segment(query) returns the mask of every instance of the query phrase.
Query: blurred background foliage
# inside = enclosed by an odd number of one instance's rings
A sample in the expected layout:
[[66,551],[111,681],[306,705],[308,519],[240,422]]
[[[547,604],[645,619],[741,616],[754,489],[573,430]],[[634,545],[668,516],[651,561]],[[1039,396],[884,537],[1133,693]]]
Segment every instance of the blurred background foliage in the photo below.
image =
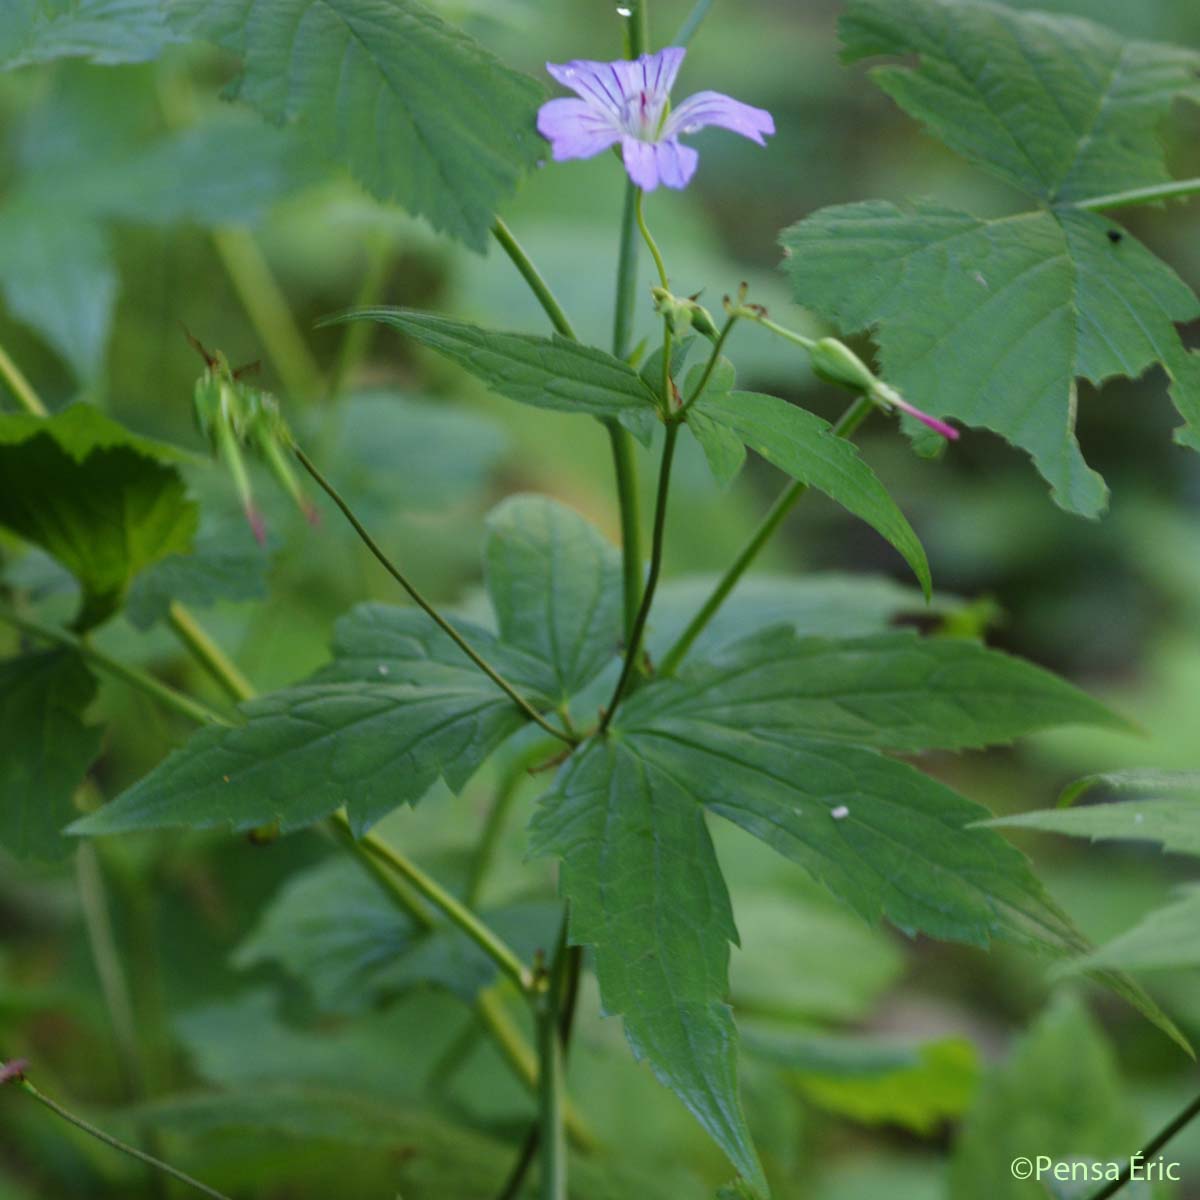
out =
[[[189,48],[147,65],[108,68],[65,62],[0,76],[0,340],[53,409],[85,397],[137,431],[201,450],[189,399],[200,366],[179,323],[238,363],[256,359],[313,454],[425,588],[447,604],[475,605],[481,515],[507,493],[555,494],[617,536],[607,443],[600,426],[507,403],[379,327],[312,329],[317,317],[366,301],[434,308],[502,327],[544,332],[544,318],[501,253],[478,258],[308,161],[302,140],[217,99],[233,65],[220,55]],[[35,1059],[41,1085],[126,1134],[149,1125],[172,1157],[224,1189],[249,1197],[497,1195],[533,1107],[459,1000],[437,988],[361,997],[349,1012],[319,991],[313,962],[252,949],[283,884],[329,859],[321,840],[306,834],[262,846],[184,833],[101,844],[118,949],[129,968],[150,1100],[131,1109],[70,866],[20,867],[0,857],[0,1055]],[[867,929],[739,832],[718,837],[744,943],[732,962],[749,1112],[779,1197],[1035,1197],[1005,1173],[1012,1153],[1119,1155],[1195,1090],[1195,1070],[1134,1012],[1089,991],[1090,1012],[1051,989],[1040,964],[1003,950],[989,956]],[[1111,513],[1094,525],[1060,513],[1023,457],[974,430],[938,462],[920,461],[885,421],[868,428],[863,449],[926,542],[939,590],[969,602],[965,623],[987,621],[993,642],[1061,671],[1141,723],[1144,737],[1069,730],[986,756],[945,757],[934,769],[999,813],[1045,807],[1074,776],[1124,766],[1197,767],[1200,677],[1200,460],[1174,445],[1162,379],[1153,375],[1080,403],[1083,451],[1112,485]],[[1004,212],[1014,197],[934,142],[838,55],[834,0],[718,0],[685,65],[680,89],[718,88],[773,111],[779,132],[766,153],[736,138],[705,137],[700,177],[687,193],[654,195],[649,211],[679,292],[703,291],[710,306],[746,279],[754,299],[803,326],[776,271],[778,230],[826,203],[935,195],[979,213]],[[187,470],[204,511],[200,537],[245,584],[245,601],[202,608],[206,624],[260,689],[291,683],[325,661],[332,620],[358,600],[399,598],[331,509],[313,530],[261,479],[270,549],[255,547],[223,473],[200,464]],[[630,1056],[588,988],[570,1069],[575,1100],[609,1155],[579,1157],[579,1196],[711,1196],[726,1174],[719,1155],[683,1110]],[[536,171],[505,214],[587,341],[608,345],[623,173],[605,157]],[[1107,938],[1166,900],[1188,873],[1153,849],[1084,844],[1021,836],[1053,891],[1092,937]],[[135,1167],[12,1097],[0,1095],[0,1198],[164,1195]],[[613,3],[443,0],[437,6],[509,62],[539,76],[543,60],[619,55],[620,25]],[[779,485],[757,465],[722,493],[690,443],[679,460],[666,566],[671,577],[717,571],[746,537]],[[765,572],[903,572],[883,542],[816,496],[788,522],[761,564]],[[188,730],[125,686],[105,681],[93,708],[107,735],[92,777],[97,795],[111,796],[155,764]],[[442,794],[390,819],[391,833],[446,879],[460,881],[498,782],[491,772],[457,798]],[[156,622],[175,582],[152,573],[134,591],[129,616],[100,631],[102,647],[215,699],[217,693]],[[843,404],[787,347],[744,323],[730,346],[743,382],[834,417]],[[1200,46],[1200,8],[1190,0],[1019,0],[1107,22],[1125,34]],[[1200,204],[1133,212],[1132,228],[1194,285],[1200,282]],[[548,899],[554,885],[544,865],[524,863],[523,820],[510,821],[482,899],[489,906]],[[0,540],[5,585],[51,616],[68,617],[76,600],[51,560]],[[1197,973],[1169,972],[1145,980],[1193,1038],[1200,1037]],[[1200,175],[1200,110],[1180,108],[1167,134],[1176,175]],[[1176,1143],[1188,1185],[1175,1194],[1200,1196],[1200,1132]],[[293,353],[260,275],[265,266],[304,341]],[[691,5],[654,0],[653,39],[665,41]],[[515,802],[527,811],[537,779],[522,784]],[[643,289],[638,329],[654,329]]]

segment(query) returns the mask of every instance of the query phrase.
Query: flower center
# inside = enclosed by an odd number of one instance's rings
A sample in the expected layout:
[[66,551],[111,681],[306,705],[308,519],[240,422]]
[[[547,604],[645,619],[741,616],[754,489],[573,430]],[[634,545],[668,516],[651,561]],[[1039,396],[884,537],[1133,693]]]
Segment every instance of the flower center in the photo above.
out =
[[630,96],[625,102],[622,113],[622,123],[628,133],[641,140],[651,142],[658,140],[669,109],[669,103],[666,97],[659,97],[646,90],[641,90]]

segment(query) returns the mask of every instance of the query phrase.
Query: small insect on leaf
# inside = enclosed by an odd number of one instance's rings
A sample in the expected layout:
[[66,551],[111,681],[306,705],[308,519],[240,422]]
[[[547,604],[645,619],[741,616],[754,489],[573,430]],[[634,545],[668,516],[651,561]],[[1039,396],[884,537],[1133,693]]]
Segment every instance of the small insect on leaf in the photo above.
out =
[[1125,235],[1121,231],[1114,229],[1108,229],[1107,234],[1108,239],[1113,245],[1121,243]]

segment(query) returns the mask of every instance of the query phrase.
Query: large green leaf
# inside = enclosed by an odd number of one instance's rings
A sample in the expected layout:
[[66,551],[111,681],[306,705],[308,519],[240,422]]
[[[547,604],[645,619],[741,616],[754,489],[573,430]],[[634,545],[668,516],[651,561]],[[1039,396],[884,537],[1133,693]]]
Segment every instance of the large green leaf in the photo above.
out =
[[161,0],[7,0],[0,26],[0,69],[10,69],[65,57],[84,58],[105,65],[144,61],[155,57],[176,38],[167,21]]
[[[959,1200],[1045,1200],[1048,1172],[1038,1179],[1019,1179],[1011,1168],[1015,1159],[1048,1158],[1052,1164],[1086,1159],[1119,1163],[1136,1149],[1138,1132],[1111,1051],[1093,1020],[1079,1003],[1065,996],[1058,998],[1014,1048],[1009,1058],[990,1073],[959,1137],[952,1164],[949,1193]],[[1101,1185],[1093,1181],[1081,1194],[1092,1195]]]
[[172,0],[174,22],[191,35],[212,39],[242,56],[244,70],[236,94],[274,122],[299,122],[307,139],[322,155],[345,165],[374,195],[396,201],[479,250],[485,247],[495,210],[543,150],[533,124],[543,90],[535,81],[504,66],[477,43],[413,0],[281,0],[267,5],[255,0]]
[[439,315],[398,308],[374,308],[354,311],[331,320],[371,320],[390,325],[461,366],[501,395],[536,407],[617,418],[641,436],[646,436],[656,420],[656,403],[653,391],[630,365],[603,351],[556,335],[552,338],[492,331]]
[[184,456],[172,448],[131,434],[89,405],[74,405],[47,419],[18,414],[0,415],[0,525],[46,550],[75,576],[84,594],[76,625],[84,630],[110,617],[121,605],[133,579],[144,568],[169,555],[189,550],[198,518],[175,464]]
[[876,68],[875,77],[905,107],[969,159],[999,174],[1039,202],[1037,210],[989,221],[930,202],[905,209],[875,201],[822,210],[784,233],[787,264],[798,300],[830,316],[843,331],[875,330],[885,375],[928,411],[992,429],[1029,453],[1063,507],[1094,517],[1104,508],[1107,489],[1082,458],[1074,433],[1079,378],[1098,384],[1114,376],[1136,377],[1157,363],[1171,375],[1175,404],[1186,420],[1178,439],[1200,449],[1200,361],[1186,350],[1174,325],[1200,316],[1200,305],[1186,284],[1131,236],[1086,208],[1099,194],[1163,181],[1167,176],[1154,130],[1176,95],[1200,99],[1195,52],[1129,41],[1084,21],[1024,14],[970,0],[853,0],[841,24],[848,58],[918,55],[918,65]]
[[[305,827],[345,805],[358,833],[401,804],[417,802],[439,778],[458,789],[524,720],[522,713],[423,613],[365,605],[339,623],[335,662],[313,682],[267,695],[243,705],[244,725],[205,728],[121,796],[71,828],[73,832],[91,835],[176,825],[247,830],[276,820],[283,831]],[[486,653],[497,649],[485,630],[464,626],[464,633]]]
[[764,1178],[740,1106],[736,1078],[735,1030],[726,1001],[729,942],[737,939],[727,894],[702,813],[688,787],[655,767],[620,738],[590,743],[563,768],[532,822],[531,835],[533,851],[562,857],[560,890],[570,904],[570,936],[573,943],[592,946],[605,1012],[621,1015],[634,1054],[648,1059],[659,1079],[674,1090],[748,1181],[761,1190]]
[[95,695],[96,683],[76,654],[60,651],[30,654],[0,662],[0,843],[18,858],[53,859],[66,856],[72,843],[59,832],[77,814],[71,799],[100,747],[102,730],[84,724],[82,714]]
[[[871,525],[903,555],[928,595],[932,586],[925,552],[911,526],[852,443],[834,434],[829,423],[809,412],[774,396],[736,391],[717,393],[706,390],[689,411],[712,425],[727,430],[795,480],[819,490]],[[710,431],[699,435],[711,459],[717,452]]]
[[505,501],[488,515],[484,554],[486,587],[497,615],[501,639],[547,664],[547,682],[539,691],[563,705],[616,656],[622,634],[621,560],[618,551],[589,523],[573,510],[542,496],[516,496]]

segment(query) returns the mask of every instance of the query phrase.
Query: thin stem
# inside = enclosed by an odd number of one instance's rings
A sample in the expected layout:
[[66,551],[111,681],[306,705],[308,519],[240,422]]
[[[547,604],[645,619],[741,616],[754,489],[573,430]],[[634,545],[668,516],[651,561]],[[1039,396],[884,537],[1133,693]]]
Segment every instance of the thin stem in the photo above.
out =
[[541,1169],[539,1200],[567,1200],[567,1157],[564,1122],[563,1101],[565,1090],[563,1048],[559,1025],[559,1006],[566,962],[566,920],[555,955],[549,979],[540,1004],[537,1020],[539,1061],[539,1136]]
[[0,346],[0,376],[8,386],[21,408],[30,415],[47,418],[49,412],[34,388],[2,346]]
[[167,707],[202,724],[230,724],[224,716],[200,702],[161,683],[143,671],[127,665],[99,650],[89,641],[59,627],[50,626],[20,615],[6,606],[0,605],[0,620],[29,635],[75,651],[99,668],[159,701]]
[[728,338],[739,317],[738,313],[734,311],[728,317],[714,345],[704,371],[696,386],[680,408],[679,415],[682,417],[690,407],[704,392],[721,357],[721,353]]
[[631,181],[626,184],[619,245],[613,339],[613,352],[616,357],[626,360],[630,353],[634,310],[636,301],[638,256],[636,220],[636,208],[639,189]]
[[244,229],[227,227],[214,231],[213,240],[226,271],[289,397],[299,400],[311,398],[319,389],[321,372],[294,320],[287,302],[260,248],[250,233]]
[[1112,193],[1073,202],[1066,206],[1087,211],[1108,210],[1157,203],[1173,199],[1185,199],[1200,194],[1200,177]]
[[[753,561],[797,502],[809,490],[805,484],[794,481],[783,490],[735,560],[722,577],[703,605],[658,665],[657,673],[660,677],[672,674]],[[846,411],[833,428],[834,434],[849,438],[872,411],[874,404],[868,397],[859,397]]]
[[678,47],[686,47],[707,15],[713,4],[713,0],[698,0],[692,10],[681,26],[670,45]]
[[[507,977],[527,996],[534,992],[533,975],[511,948],[460,901],[393,847],[376,836],[368,834],[358,840],[366,851],[395,872],[426,900],[439,910],[468,937],[478,945]],[[350,833],[349,822],[343,814],[337,813],[331,819],[335,826]]]
[[180,641],[234,702],[242,702],[251,699],[255,694],[254,687],[184,605],[174,600],[168,608],[167,624]]
[[660,467],[650,568],[642,601],[635,621],[633,634],[627,647],[622,670],[600,724],[600,733],[606,730],[628,685],[640,653],[642,640],[661,570],[665,536],[665,528],[671,470],[680,424],[676,420],[667,424]]
[[[669,319],[664,316],[663,323],[662,378],[661,384],[662,414],[665,420],[672,412],[671,361],[672,341],[672,333]],[[651,253],[657,269],[662,287],[668,290],[669,282],[663,257],[646,223],[644,212],[644,192],[638,188],[636,202],[636,218],[641,235]]]
[[746,316],[775,334],[810,352],[817,346],[817,341],[804,335],[780,325],[762,314],[751,309],[739,309],[738,315]]
[[1200,1115],[1200,1096],[1198,1096],[1180,1113],[1146,1144],[1140,1152],[1132,1157],[1117,1179],[1107,1184],[1092,1196],[1089,1200],[1107,1200],[1118,1193],[1130,1181],[1135,1161],[1146,1161],[1151,1159],[1184,1128]]
[[649,51],[649,0],[628,0],[625,29],[625,42],[626,58],[634,59]]
[[570,322],[546,281],[504,221],[497,216],[492,227],[492,233],[525,280],[557,332],[568,339],[579,340]]
[[64,1121],[113,1149],[159,1171],[215,1200],[230,1200],[228,1197],[182,1171],[114,1137],[73,1113],[43,1093],[30,1081],[19,1075],[15,1081],[24,1092]]
[[488,678],[507,694],[524,714],[547,732],[574,747],[578,739],[552,725],[470,645],[415,587],[391,561],[361,523],[348,504],[299,446],[292,446],[293,451],[304,468],[333,501],[375,558],[400,585],[414,601]]

